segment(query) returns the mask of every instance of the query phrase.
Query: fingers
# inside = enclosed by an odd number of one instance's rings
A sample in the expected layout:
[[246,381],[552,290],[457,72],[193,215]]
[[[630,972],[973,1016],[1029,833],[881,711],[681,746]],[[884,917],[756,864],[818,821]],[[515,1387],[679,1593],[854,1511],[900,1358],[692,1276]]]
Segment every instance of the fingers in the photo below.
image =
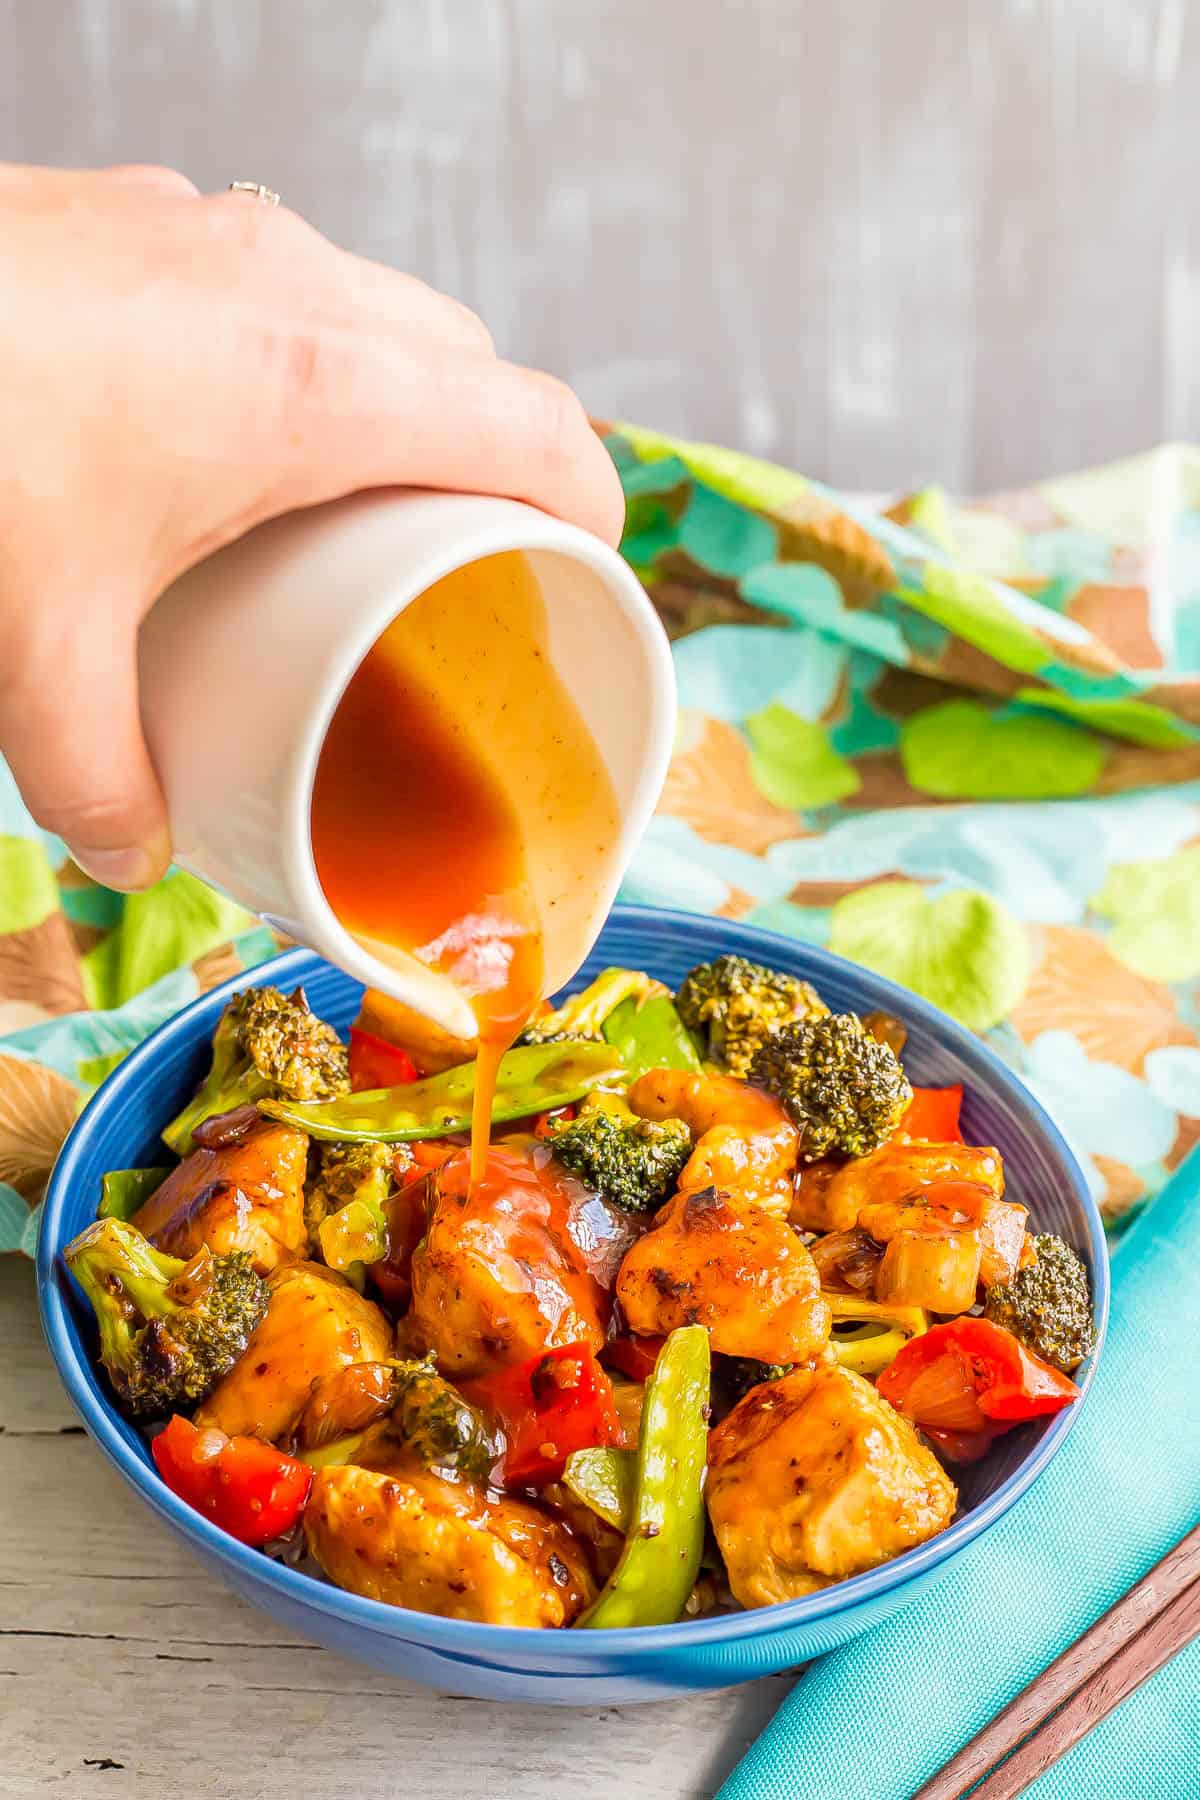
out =
[[280,365],[277,398],[283,434],[292,447],[288,473],[290,504],[307,504],[364,488],[397,483],[521,498],[614,544],[619,540],[625,505],[615,468],[572,390],[554,378],[501,360],[465,356],[434,346],[416,354],[382,332],[316,331],[285,339],[273,347]]
[[392,328],[420,334],[427,333],[431,341],[475,355],[493,357],[496,349],[489,329],[470,308],[409,275],[339,250],[332,250],[332,290],[327,315],[331,322],[373,321],[382,329]]
[[137,705],[133,628],[124,636],[103,636],[73,598],[69,606],[55,608],[46,600],[41,614],[66,620],[70,642],[30,646],[0,678],[0,747],[33,817],[43,828],[63,838],[80,866],[101,884],[126,890],[147,887],[166,871],[170,850],[163,797],[145,745]]
[[478,355],[495,355],[491,335],[482,321],[466,306],[415,277],[341,250],[286,206],[268,206],[252,194],[229,192],[207,197],[202,206],[205,227],[210,236],[234,248],[243,278],[248,274],[248,253],[276,309],[312,326],[371,328],[394,332],[410,343],[428,342]]
[[257,264],[267,292],[272,282],[284,280],[301,299],[275,309],[259,335],[260,349],[274,364],[275,421],[287,450],[283,489],[268,504],[309,504],[368,486],[403,483],[521,498],[617,543],[625,508],[616,472],[572,391],[552,377],[496,359],[490,333],[469,310],[410,277],[338,250],[287,208],[264,206],[252,196],[231,193],[202,201],[208,229],[238,247],[239,262]]
[[149,165],[134,164],[113,166],[101,172],[105,177],[112,181],[161,191],[165,195],[175,195],[181,197],[196,197],[198,190],[193,182],[180,172],[164,167]]

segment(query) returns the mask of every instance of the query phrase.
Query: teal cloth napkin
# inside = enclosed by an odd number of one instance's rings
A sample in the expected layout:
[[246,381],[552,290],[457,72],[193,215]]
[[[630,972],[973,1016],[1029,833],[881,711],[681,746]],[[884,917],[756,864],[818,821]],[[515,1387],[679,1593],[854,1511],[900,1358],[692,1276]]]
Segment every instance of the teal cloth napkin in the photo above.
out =
[[[1194,1339],[1200,1310],[1200,1154],[1193,1154],[1114,1250],[1112,1323],[1097,1375],[1072,1435],[1037,1484],[992,1531],[960,1554],[942,1583],[908,1609],[814,1664],[720,1792],[726,1800],[906,1800],[1007,1702],[1132,1585],[1200,1518],[1200,1420]],[[1200,1647],[1197,1640],[1026,1790],[1030,1800],[1196,1800],[1200,1792]]]

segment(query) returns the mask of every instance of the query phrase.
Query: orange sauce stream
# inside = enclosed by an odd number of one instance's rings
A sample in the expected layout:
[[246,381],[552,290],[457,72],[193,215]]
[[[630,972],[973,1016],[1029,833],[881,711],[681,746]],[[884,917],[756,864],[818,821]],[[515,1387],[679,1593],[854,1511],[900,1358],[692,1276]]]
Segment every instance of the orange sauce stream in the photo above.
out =
[[[345,929],[376,952],[399,951],[449,979],[471,1006],[478,1033],[470,1179],[478,1181],[486,1163],[493,1092],[499,1063],[544,993],[544,906],[563,906],[557,927],[586,917],[598,851],[613,840],[617,816],[615,793],[590,732],[549,661],[542,595],[524,557],[511,553],[468,566],[437,583],[395,620],[362,661],[338,705],[319,756],[311,808],[313,858],[325,896]],[[574,872],[569,892],[539,895],[534,856],[546,857]]]

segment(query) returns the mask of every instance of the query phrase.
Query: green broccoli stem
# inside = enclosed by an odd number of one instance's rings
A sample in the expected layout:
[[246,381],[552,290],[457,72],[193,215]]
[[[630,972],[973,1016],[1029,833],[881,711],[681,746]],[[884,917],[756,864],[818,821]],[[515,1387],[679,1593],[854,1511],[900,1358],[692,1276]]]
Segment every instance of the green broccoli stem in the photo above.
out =
[[101,1340],[102,1360],[119,1359],[128,1351],[132,1330],[125,1301],[135,1309],[143,1321],[171,1316],[185,1309],[169,1292],[170,1283],[187,1267],[185,1262],[156,1251],[142,1235],[116,1220],[103,1219],[90,1226],[67,1249],[64,1260],[89,1299],[96,1316]]
[[273,1092],[272,1084],[260,1075],[252,1063],[246,1063],[217,1077],[215,1069],[195,1096],[161,1132],[162,1139],[177,1156],[186,1157],[193,1147],[193,1134],[196,1128],[207,1120],[267,1097]]

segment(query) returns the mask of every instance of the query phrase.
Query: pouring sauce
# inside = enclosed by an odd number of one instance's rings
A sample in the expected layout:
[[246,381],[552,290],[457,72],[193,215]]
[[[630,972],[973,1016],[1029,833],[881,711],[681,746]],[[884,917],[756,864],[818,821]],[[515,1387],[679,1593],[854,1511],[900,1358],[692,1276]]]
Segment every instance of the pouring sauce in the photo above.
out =
[[400,966],[413,961],[450,982],[469,1005],[477,1032],[477,1070],[473,1105],[471,1179],[478,1182],[485,1164],[498,1063],[544,995],[547,963],[577,966],[594,935],[598,897],[620,823],[615,790],[593,735],[550,661],[545,605],[528,558],[516,552],[491,557],[449,574],[416,599],[385,631],[356,670],[334,714],[318,760],[310,814],[314,862],[325,896],[345,929],[376,957]]

